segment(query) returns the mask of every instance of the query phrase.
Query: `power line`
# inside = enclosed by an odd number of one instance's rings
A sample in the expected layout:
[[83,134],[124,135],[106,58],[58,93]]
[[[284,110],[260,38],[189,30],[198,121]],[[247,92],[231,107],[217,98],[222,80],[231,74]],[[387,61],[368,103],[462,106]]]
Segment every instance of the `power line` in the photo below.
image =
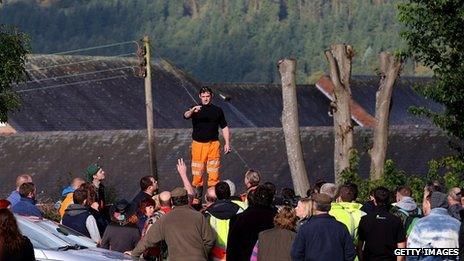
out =
[[108,69],[95,71],[92,71],[78,74],[66,75],[54,77],[48,77],[35,80],[32,80],[20,83],[18,84],[25,84],[33,82],[40,82],[48,80],[54,80],[67,78],[79,76],[84,75],[86,75],[98,73],[111,71],[118,70],[126,69],[130,68],[134,68],[136,66],[124,66],[126,67],[121,67]]
[[53,55],[60,55],[74,53],[83,51],[87,51],[92,50],[105,48],[117,46],[126,45],[132,43],[137,43],[134,41],[128,41],[124,42],[114,43],[112,44],[102,45],[90,47],[77,49],[62,52],[50,53]]
[[102,60],[105,60],[109,58],[116,57],[120,57],[132,55],[134,55],[137,53],[125,53],[127,54],[122,54],[114,56],[110,56],[98,58],[89,59],[82,61],[69,63],[61,64],[57,64],[49,66],[31,69],[26,69],[27,72],[42,70],[51,68],[64,66],[78,64],[82,63],[91,62]]
[[127,75],[123,74],[123,75],[108,77],[96,79],[80,81],[76,82],[61,84],[48,86],[37,88],[33,88],[22,90],[15,91],[18,93],[28,92],[32,91],[48,89],[57,88],[59,87],[73,85],[81,83],[86,83],[98,81],[102,81],[107,80],[120,78],[127,77]]
[[[199,103],[198,102],[195,98],[190,92],[191,91],[187,90],[187,87],[185,87],[183,82],[180,83],[182,84],[180,84],[185,91],[190,97],[194,103],[195,104]],[[155,54],[156,57],[167,62],[168,63],[172,66],[173,66],[173,65],[169,63],[169,62],[159,55],[157,51],[153,49],[155,49],[152,45],[152,49],[155,51],[151,53],[154,54]]]

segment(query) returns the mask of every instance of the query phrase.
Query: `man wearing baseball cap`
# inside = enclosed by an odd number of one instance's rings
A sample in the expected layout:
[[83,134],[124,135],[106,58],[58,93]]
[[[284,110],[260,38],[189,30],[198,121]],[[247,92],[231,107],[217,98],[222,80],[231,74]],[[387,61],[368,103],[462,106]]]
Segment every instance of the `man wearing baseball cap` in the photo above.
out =
[[130,254],[133,256],[138,257],[147,249],[154,246],[159,242],[164,240],[169,248],[169,260],[194,260],[192,261],[208,260],[209,253],[214,244],[215,239],[213,231],[205,216],[199,212],[191,208],[188,204],[188,197],[187,192],[184,188],[178,187],[171,192],[171,199],[174,207],[169,213],[152,225],[145,236],[139,242]]
[[105,172],[100,165],[99,165],[95,163],[90,165],[86,168],[85,174],[86,172],[87,179],[95,188],[97,192],[96,198],[95,201],[99,204],[99,208],[100,210],[104,208],[106,202],[105,199],[105,187],[102,183],[102,182],[105,178],[106,173]]

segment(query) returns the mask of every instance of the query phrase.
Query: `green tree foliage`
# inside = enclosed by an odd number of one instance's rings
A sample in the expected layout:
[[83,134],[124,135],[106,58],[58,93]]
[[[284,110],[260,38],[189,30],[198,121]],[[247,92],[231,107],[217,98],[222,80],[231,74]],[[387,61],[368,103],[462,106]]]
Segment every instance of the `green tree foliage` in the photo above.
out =
[[[400,47],[399,28],[396,17],[395,1],[375,1],[353,0],[349,1],[319,0],[180,0],[173,1],[163,0],[115,0],[111,1],[91,0],[65,0],[49,1],[44,5],[42,1],[22,0],[5,3],[0,10],[0,22],[17,25],[31,36],[34,51],[38,53],[51,53],[84,47],[137,39],[146,34],[150,34],[154,49],[154,55],[159,55],[170,60],[174,63],[205,82],[278,82],[280,78],[276,69],[276,62],[283,57],[293,57],[298,59],[297,81],[304,84],[313,73],[324,71],[327,67],[323,52],[331,43],[340,42],[351,43],[357,52],[353,66],[353,74],[373,74],[372,70],[377,64],[377,53],[386,50],[392,50]],[[112,55],[133,52],[133,46],[120,47],[81,53],[87,54]],[[194,16],[193,2],[198,3],[198,15]]]
[[423,193],[425,185],[436,181],[440,183],[446,191],[453,187],[464,187],[464,181],[463,177],[464,169],[464,163],[457,157],[451,156],[438,160],[431,160],[429,163],[429,171],[425,176],[421,175],[411,175],[402,170],[399,170],[391,159],[386,160],[384,176],[379,180],[372,181],[369,179],[362,179],[358,174],[359,157],[358,153],[355,149],[350,156],[350,168],[342,173],[342,183],[349,182],[357,184],[359,189],[358,202],[364,202],[369,200],[369,194],[371,190],[379,186],[384,186],[393,192],[400,186],[408,186],[412,189],[414,199],[418,202],[422,202],[423,198]]
[[26,35],[13,28],[5,26],[0,24],[0,122],[6,122],[8,119],[8,113],[18,108],[20,104],[20,99],[19,94],[12,89],[12,84],[23,80],[26,72],[25,69],[25,63],[26,55],[28,52],[28,39]]
[[424,108],[413,108],[414,113],[428,116],[439,127],[463,141],[464,137],[464,112],[463,108],[464,100],[464,29],[464,1],[460,0],[411,0],[406,3],[399,5],[399,20],[405,27],[401,34],[402,38],[406,40],[407,44],[404,54],[422,63],[433,70],[435,81],[427,85],[417,88],[418,92],[424,96],[444,105],[446,109],[442,112],[434,112]]

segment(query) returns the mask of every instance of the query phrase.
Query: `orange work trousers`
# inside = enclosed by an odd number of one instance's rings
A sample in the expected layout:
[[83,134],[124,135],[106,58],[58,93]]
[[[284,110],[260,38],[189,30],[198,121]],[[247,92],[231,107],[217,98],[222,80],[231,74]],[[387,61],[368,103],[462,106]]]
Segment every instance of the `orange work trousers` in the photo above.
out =
[[193,178],[192,185],[196,187],[203,186],[203,181],[202,176],[205,169],[208,175],[208,187],[216,185],[219,181],[220,155],[220,145],[219,141],[202,142],[192,141],[192,172]]

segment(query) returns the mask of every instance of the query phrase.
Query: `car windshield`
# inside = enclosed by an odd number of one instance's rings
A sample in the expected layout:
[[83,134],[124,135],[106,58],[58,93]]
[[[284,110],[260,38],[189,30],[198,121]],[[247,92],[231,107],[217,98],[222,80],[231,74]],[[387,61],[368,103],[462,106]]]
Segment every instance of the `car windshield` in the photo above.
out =
[[36,225],[31,221],[24,217],[17,215],[15,215],[17,220],[18,226],[22,234],[30,239],[34,247],[34,248],[48,250],[53,250],[62,249],[70,246],[70,244],[65,241],[54,235],[48,231]]
[[63,225],[49,220],[40,220],[34,221],[35,224],[45,229],[61,239],[72,245],[80,245],[84,247],[96,247],[96,243],[94,241],[78,232]]

